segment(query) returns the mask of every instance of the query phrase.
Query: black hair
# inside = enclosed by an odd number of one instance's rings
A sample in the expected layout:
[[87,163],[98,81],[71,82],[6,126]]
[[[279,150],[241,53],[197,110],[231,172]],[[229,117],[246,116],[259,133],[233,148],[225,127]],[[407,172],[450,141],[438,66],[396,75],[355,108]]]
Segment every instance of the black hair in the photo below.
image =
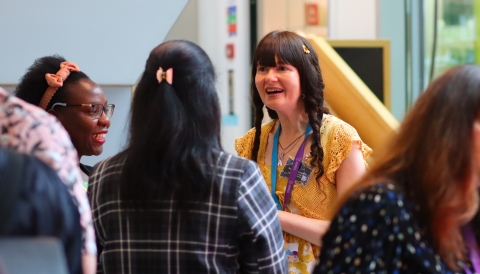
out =
[[[46,73],[56,74],[60,68],[60,63],[67,61],[66,59],[58,55],[50,55],[52,56],[47,56],[36,59],[32,65],[27,70],[26,74],[22,76],[19,83],[14,92],[15,95],[27,102],[35,105],[39,105],[40,101],[48,87],[45,77]],[[63,86],[58,89],[47,106],[47,111],[55,102],[66,102],[72,85],[82,79],[90,79],[87,75],[81,71],[77,72],[72,71],[64,82]]]
[[[288,64],[294,66],[298,71],[300,77],[301,91],[306,111],[312,130],[313,141],[311,147],[312,165],[318,167],[317,180],[323,175],[324,171],[322,163],[324,155],[320,140],[320,131],[323,115],[325,113],[330,113],[323,97],[324,84],[318,60],[318,56],[307,39],[293,32],[287,31],[273,31],[268,34],[260,41],[255,50],[251,70],[251,96],[255,111],[254,125],[256,130],[252,152],[252,160],[257,161],[259,147],[264,105],[255,84],[255,77],[257,70],[257,65],[269,67],[273,67],[277,66],[277,59],[280,64]],[[274,110],[267,108],[268,115],[273,119],[278,119],[278,115]]]
[[[128,144],[124,154],[126,158],[121,175],[121,200],[142,203],[162,199],[173,199],[178,209],[186,209],[187,202],[202,200],[208,193],[209,187],[215,176],[216,161],[221,150],[220,137],[220,108],[215,85],[215,75],[213,66],[207,54],[196,44],[183,40],[175,40],[162,43],[151,51],[146,63],[145,70],[135,90],[131,107]],[[170,85],[164,79],[160,84],[155,75],[160,67],[164,70],[173,68],[173,81]]]

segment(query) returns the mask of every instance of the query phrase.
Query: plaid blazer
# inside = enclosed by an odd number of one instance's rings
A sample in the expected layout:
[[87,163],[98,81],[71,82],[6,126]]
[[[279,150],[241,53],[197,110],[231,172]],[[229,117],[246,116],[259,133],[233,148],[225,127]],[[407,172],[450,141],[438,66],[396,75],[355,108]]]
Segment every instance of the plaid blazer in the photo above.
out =
[[173,200],[159,200],[154,202],[149,210],[156,214],[147,228],[132,220],[120,198],[119,179],[124,160],[124,156],[116,155],[97,164],[89,181],[89,198],[91,203],[99,253],[98,273],[287,273],[287,268],[282,233],[275,205],[257,165],[253,162],[221,151],[216,169],[216,179],[212,180],[211,193],[205,202],[196,203],[196,208],[191,209],[188,216],[172,209]]

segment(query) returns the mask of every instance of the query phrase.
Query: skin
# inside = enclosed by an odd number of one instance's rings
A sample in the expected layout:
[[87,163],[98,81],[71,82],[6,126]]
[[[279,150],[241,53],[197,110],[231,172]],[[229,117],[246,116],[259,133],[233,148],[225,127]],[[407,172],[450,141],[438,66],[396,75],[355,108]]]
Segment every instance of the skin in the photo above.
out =
[[[83,156],[100,155],[103,150],[103,145],[105,142],[105,136],[108,132],[110,124],[110,120],[103,112],[99,119],[92,118],[90,107],[82,106],[70,106],[66,107],[58,106],[53,110],[48,111],[57,117],[68,132],[77,151],[79,159]],[[73,84],[74,86],[70,88],[68,97],[67,104],[98,104],[107,105],[107,100],[101,88],[95,83],[88,79],[82,79]]]
[[[255,78],[255,84],[263,103],[268,107],[276,111],[282,128],[279,138],[279,142],[286,145],[290,143],[301,134],[305,132],[308,124],[308,118],[301,95],[301,90],[300,79],[298,71],[295,67],[287,64],[279,64],[275,67],[267,67],[257,66],[257,72]],[[283,211],[278,211],[279,218],[282,228],[282,230],[310,242],[315,245],[321,246],[321,238],[329,228],[330,222],[328,221],[313,219]],[[337,192],[339,196],[344,194],[366,171],[362,154],[360,147],[357,143],[353,143],[350,154],[341,164],[339,168],[336,172],[336,180]],[[265,164],[271,165],[271,155],[272,151],[273,137],[278,125],[277,124],[270,134],[266,151]],[[294,158],[296,152],[302,143],[300,140],[286,156],[283,160],[284,162],[289,157]],[[312,143],[312,138],[310,134],[305,141],[305,150],[304,155],[310,152],[310,147]],[[266,91],[276,90],[281,92],[275,93],[270,93]]]

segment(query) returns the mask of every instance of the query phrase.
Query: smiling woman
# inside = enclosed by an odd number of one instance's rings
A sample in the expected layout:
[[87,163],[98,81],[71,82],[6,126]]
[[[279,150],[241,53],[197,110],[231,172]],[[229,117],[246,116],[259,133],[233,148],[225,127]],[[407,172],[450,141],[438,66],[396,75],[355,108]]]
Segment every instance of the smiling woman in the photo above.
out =
[[[324,85],[317,55],[308,41],[296,33],[285,31],[276,31],[266,35],[257,46],[253,59],[251,91],[255,110],[255,127],[235,141],[235,147],[239,155],[256,161],[276,203],[286,246],[290,273],[310,273],[315,265],[315,259],[319,252],[320,239],[328,228],[332,214],[331,207],[342,194],[365,172],[366,164],[365,160],[372,150],[362,142],[354,128],[329,113],[323,98]],[[264,106],[273,121],[262,125]]]
[[[62,56],[54,55],[36,59],[33,65],[29,67],[15,91],[16,96],[32,104],[37,105],[57,117],[69,134],[78,154],[79,160],[83,156],[100,155],[103,150],[103,146],[115,105],[107,104],[107,100],[101,88],[79,69],[77,65],[66,61]],[[80,164],[85,183],[87,182],[92,168],[86,165]]]

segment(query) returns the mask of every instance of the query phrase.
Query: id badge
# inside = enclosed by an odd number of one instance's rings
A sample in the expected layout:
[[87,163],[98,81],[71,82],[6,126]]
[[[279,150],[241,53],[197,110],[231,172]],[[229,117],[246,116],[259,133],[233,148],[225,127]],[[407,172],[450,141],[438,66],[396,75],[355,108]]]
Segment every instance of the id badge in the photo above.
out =
[[[295,180],[295,182],[303,186],[305,186],[310,178],[311,175],[314,168],[304,162],[306,161],[302,162],[300,166],[297,174]],[[293,161],[290,157],[286,163],[280,174],[280,176],[288,179],[293,165]]]
[[299,261],[298,254],[298,247],[299,247],[298,243],[287,243],[286,250],[286,255],[288,262],[297,262]]

